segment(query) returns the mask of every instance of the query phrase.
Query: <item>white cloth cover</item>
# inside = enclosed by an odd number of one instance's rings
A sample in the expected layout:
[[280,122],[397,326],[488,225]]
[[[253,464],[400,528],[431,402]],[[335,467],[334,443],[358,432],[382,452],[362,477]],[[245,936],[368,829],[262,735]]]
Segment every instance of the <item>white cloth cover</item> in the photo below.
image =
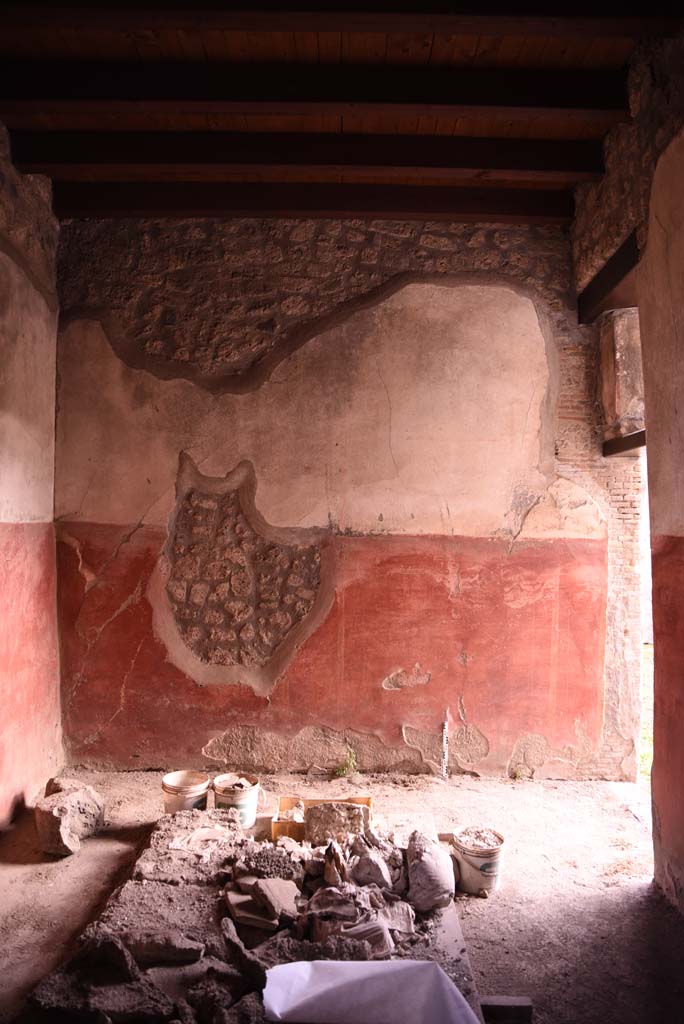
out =
[[460,992],[437,964],[429,961],[358,962],[324,961],[300,962],[279,965],[267,971],[267,982],[264,994],[266,1020],[310,1024],[439,1024],[478,1024],[477,1018]]

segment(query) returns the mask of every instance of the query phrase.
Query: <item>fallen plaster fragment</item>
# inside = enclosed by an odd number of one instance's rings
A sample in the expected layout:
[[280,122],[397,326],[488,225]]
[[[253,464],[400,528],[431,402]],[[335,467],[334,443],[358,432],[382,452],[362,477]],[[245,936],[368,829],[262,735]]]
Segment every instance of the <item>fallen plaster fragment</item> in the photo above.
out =
[[81,840],[95,833],[104,823],[105,804],[103,799],[93,787],[74,780],[50,780],[47,789],[47,795],[35,802],[34,817],[39,843],[44,852],[59,856],[66,856],[80,851]]

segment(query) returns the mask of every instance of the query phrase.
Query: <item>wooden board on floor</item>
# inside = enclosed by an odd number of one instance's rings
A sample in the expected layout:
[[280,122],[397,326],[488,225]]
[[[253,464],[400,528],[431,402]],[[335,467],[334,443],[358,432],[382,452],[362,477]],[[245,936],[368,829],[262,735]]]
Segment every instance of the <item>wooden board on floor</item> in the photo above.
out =
[[468,953],[456,904],[452,902],[448,907],[436,913],[434,921],[434,931],[431,945],[432,957],[450,977],[465,997],[478,1020],[484,1021],[480,1003],[480,997]]

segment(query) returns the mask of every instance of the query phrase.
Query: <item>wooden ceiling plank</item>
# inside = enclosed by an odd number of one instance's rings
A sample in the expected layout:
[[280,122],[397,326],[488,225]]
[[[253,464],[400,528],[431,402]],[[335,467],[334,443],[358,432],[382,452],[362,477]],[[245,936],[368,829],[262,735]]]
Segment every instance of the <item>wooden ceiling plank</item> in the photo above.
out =
[[[96,165],[101,167],[164,166],[294,165],[363,167],[388,170],[394,168],[457,170],[480,173],[495,172],[506,175],[569,181],[599,177],[602,171],[602,149],[598,143],[508,140],[492,138],[425,137],[417,148],[415,136],[407,134],[383,136],[363,135],[307,134],[295,131],[288,133],[147,133],[141,138],[139,133],[84,132],[13,132],[11,136],[13,159],[22,171],[59,174],[59,166]],[[392,129],[405,131],[406,125],[395,122]]]
[[359,64],[384,64],[387,57],[387,49],[388,37],[386,33],[343,32],[341,43],[341,59],[343,63],[352,65]]
[[524,50],[524,38],[519,35],[501,37],[500,41],[499,56],[500,65],[514,68],[522,66],[521,56]]
[[429,64],[434,38],[433,33],[421,34],[413,34],[391,33],[388,37],[386,63],[397,65],[402,64],[422,65]]
[[341,58],[341,32],[317,32],[318,44],[319,62],[327,64],[336,64],[340,62]]
[[[375,128],[369,121],[377,122],[377,112],[351,107],[342,109],[326,106],[286,113],[267,113],[262,110],[227,110],[214,107],[167,104],[153,109],[112,104],[66,108],[41,102],[11,107],[0,102],[0,118],[10,130],[145,132],[156,131],[311,131],[368,132],[388,130],[382,126]],[[564,112],[560,118],[557,112],[522,111],[442,110],[433,109],[401,112],[404,122],[415,120],[416,126],[434,119],[436,134],[479,137],[574,140],[600,140],[615,121],[613,117],[587,116],[580,112]],[[396,123],[396,112],[389,123]]]
[[95,182],[124,183],[165,181],[214,183],[240,181],[300,182],[305,181],[324,183],[339,181],[360,184],[408,185],[426,188],[436,186],[476,189],[566,191],[576,185],[581,176],[567,173],[547,173],[511,171],[428,168],[418,167],[374,167],[342,165],[319,166],[288,164],[228,164],[172,163],[162,164],[141,162],[127,164],[91,164],[41,163],[40,173],[48,175],[53,182]]
[[572,198],[569,192],[530,190],[467,189],[430,187],[321,184],[195,183],[160,182],[144,183],[78,183],[56,182],[54,193],[54,204],[58,216],[118,217],[123,216],[172,216],[351,217],[433,219],[528,223],[567,223],[572,215]]
[[430,64],[434,66],[467,66],[471,64],[477,51],[479,36],[445,35],[435,34],[431,54]]
[[319,63],[319,54],[318,35],[314,32],[295,32],[293,35],[293,43],[296,59],[301,62],[306,63]]
[[635,40],[645,35],[676,35],[681,26],[681,17],[652,15],[634,16],[597,15],[590,16],[445,13],[443,7],[431,10],[429,4],[417,6],[415,10],[395,10],[391,4],[347,4],[340,2],[338,9],[316,8],[316,4],[298,3],[293,10],[269,9],[269,3],[258,4],[238,10],[235,5],[227,4],[207,10],[199,6],[138,7],[50,6],[32,3],[8,5],[3,12],[3,22],[7,27],[34,30],[38,25],[52,30],[58,26],[107,32],[168,30],[199,31],[206,30],[262,32],[266,31],[393,32],[412,34],[435,34],[480,36],[533,35],[584,38],[609,37]]
[[180,61],[149,64],[58,61],[5,61],[0,64],[0,96],[3,104],[41,102],[90,105],[128,102],[150,106],[161,103],[221,105],[227,108],[267,105],[274,108],[329,106],[352,104],[398,111],[401,107],[446,109],[450,107],[467,108],[530,109],[570,111],[626,116],[625,74],[621,71],[573,72],[472,68],[369,66],[312,66],[297,64],[190,64]]

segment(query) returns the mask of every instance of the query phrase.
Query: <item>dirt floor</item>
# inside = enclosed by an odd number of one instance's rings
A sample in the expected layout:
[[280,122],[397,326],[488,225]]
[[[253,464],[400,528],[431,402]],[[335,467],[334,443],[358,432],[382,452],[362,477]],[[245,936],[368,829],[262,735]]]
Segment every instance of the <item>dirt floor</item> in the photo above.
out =
[[[408,830],[418,827],[446,832],[469,824],[491,825],[506,836],[506,855],[502,888],[488,899],[461,897],[457,901],[480,994],[529,995],[535,1003],[535,1024],[680,1024],[684,1019],[684,923],[653,887],[648,788],[641,784],[492,781],[460,776],[445,783],[428,777],[361,777],[355,786],[345,779],[322,781],[281,775],[263,780],[268,797],[267,812],[279,793],[346,795],[356,792],[372,792],[376,822]],[[72,950],[75,937],[125,875],[161,809],[160,773],[100,773],[70,770],[101,791],[108,804],[108,825],[104,834],[86,841],[80,854],[64,860],[46,859],[37,849],[28,811],[0,840],[0,941],[3,969],[0,973],[0,1021],[10,1021],[28,990]]]

